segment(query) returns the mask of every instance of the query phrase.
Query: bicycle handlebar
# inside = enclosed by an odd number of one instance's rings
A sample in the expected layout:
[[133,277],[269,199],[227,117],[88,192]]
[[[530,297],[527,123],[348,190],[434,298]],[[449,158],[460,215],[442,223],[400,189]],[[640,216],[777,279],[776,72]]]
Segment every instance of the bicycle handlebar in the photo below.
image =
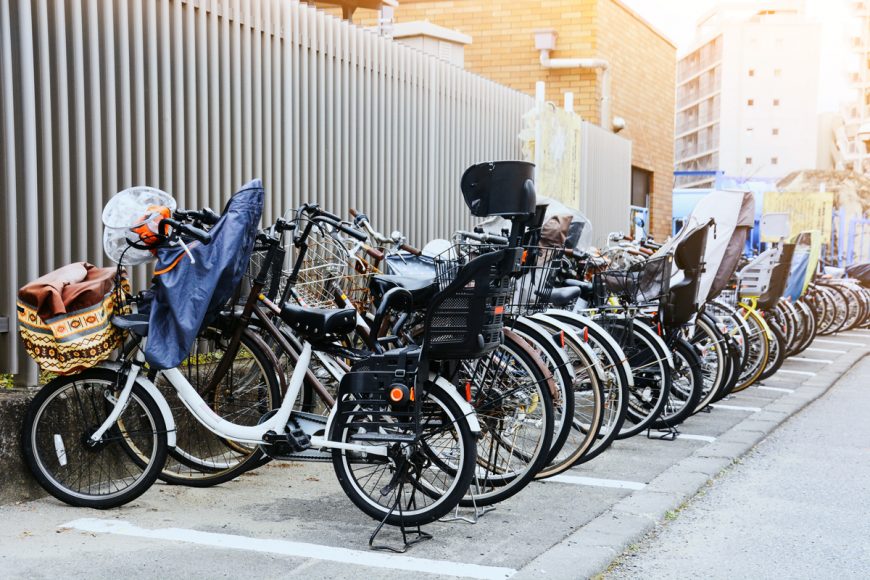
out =
[[508,245],[509,241],[508,238],[499,235],[484,233],[469,232],[463,230],[459,230],[455,233],[462,237],[474,240],[486,244]]
[[175,230],[180,234],[186,235],[200,242],[205,245],[209,244],[212,240],[211,234],[198,228],[180,222],[174,219],[168,218],[160,220],[158,229],[166,236],[166,226],[172,227]]

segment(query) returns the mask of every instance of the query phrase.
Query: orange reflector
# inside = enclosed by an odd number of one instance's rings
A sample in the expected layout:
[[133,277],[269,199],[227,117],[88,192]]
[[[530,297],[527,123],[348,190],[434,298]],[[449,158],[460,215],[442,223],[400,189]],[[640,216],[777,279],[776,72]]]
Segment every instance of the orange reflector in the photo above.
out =
[[528,254],[528,250],[524,250],[522,256],[521,261],[521,265],[524,265],[526,261]]
[[497,315],[502,314],[504,311],[504,306],[496,306],[494,310],[494,314]]
[[411,388],[409,394],[409,399],[412,403],[415,399],[415,392],[414,388]]
[[465,397],[467,402],[471,402],[471,384],[470,382],[466,382],[465,387]]
[[563,349],[565,346],[565,336],[564,331],[560,331],[559,333],[560,337],[560,344]]
[[394,402],[401,402],[404,396],[403,390],[395,386],[390,392],[390,399]]
[[662,328],[661,323],[657,323],[657,332],[659,336],[662,336]]
[[583,338],[584,342],[588,342],[589,336],[588,327],[587,327],[585,328],[584,329]]

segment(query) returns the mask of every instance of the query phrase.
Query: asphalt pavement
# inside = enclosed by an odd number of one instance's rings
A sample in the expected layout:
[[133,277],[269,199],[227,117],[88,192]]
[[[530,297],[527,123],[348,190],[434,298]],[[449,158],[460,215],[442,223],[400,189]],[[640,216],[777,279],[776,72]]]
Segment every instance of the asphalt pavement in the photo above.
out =
[[[294,578],[475,578],[585,578],[605,571],[614,559],[662,525],[678,507],[704,489],[712,497],[711,483],[784,421],[817,398],[870,351],[870,331],[855,331],[818,339],[802,356],[788,360],[781,371],[762,385],[733,396],[712,410],[690,418],[681,427],[681,436],[671,442],[639,436],[617,443],[597,459],[544,482],[536,482],[475,523],[441,522],[425,527],[434,537],[401,555],[368,550],[368,539],[376,523],[359,512],[343,494],[329,464],[274,463],[210,490],[157,485],[126,507],[105,511],[72,508],[50,498],[0,507],[0,579],[77,578]],[[770,497],[747,505],[756,513],[764,503],[771,525],[765,530],[773,547],[776,536],[788,538],[795,553],[842,558],[840,570],[857,570],[862,548],[866,563],[867,525],[855,526],[853,537],[841,534],[853,521],[819,508],[799,518],[774,519],[774,515],[796,510],[801,503],[823,506],[826,493],[837,510],[852,506],[854,519],[867,512],[867,470],[850,472],[851,466],[867,458],[868,408],[849,398],[820,419],[818,431],[805,431],[806,456],[799,468],[800,446],[791,452],[785,483],[772,474],[757,484],[768,488]],[[705,560],[722,563],[755,548],[749,533],[721,536],[719,529],[705,540],[701,533],[691,545],[700,567]],[[612,572],[622,576],[685,576],[678,567],[688,550],[675,540],[670,569],[652,561],[628,559]],[[735,492],[720,499],[734,510],[749,496]],[[843,441],[851,438],[865,446],[838,457]],[[821,540],[830,532],[843,545],[837,550],[827,549]],[[712,563],[693,572],[708,577],[720,571]],[[845,392],[860,391],[860,380],[850,375]],[[751,521],[735,510],[722,521]],[[677,524],[690,512],[686,508],[677,515]],[[821,461],[841,463],[835,470]],[[392,529],[386,539],[399,540]]]
[[633,578],[870,578],[870,375],[870,358],[865,358],[826,394],[784,424],[686,506],[666,517],[666,523],[621,557],[605,577],[614,579]]

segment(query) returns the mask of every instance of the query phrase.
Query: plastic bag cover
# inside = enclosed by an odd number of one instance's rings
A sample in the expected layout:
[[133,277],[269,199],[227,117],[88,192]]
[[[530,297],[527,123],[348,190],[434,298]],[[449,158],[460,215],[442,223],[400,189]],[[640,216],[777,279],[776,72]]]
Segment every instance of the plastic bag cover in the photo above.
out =
[[220,219],[211,230],[212,240],[207,246],[193,241],[188,246],[195,259],[194,264],[181,246],[166,247],[159,250],[155,273],[154,299],[151,303],[149,333],[144,356],[153,369],[167,369],[176,367],[186,358],[197,334],[232,296],[248,266],[263,208],[264,192],[261,180],[257,179],[246,185],[229,200]]

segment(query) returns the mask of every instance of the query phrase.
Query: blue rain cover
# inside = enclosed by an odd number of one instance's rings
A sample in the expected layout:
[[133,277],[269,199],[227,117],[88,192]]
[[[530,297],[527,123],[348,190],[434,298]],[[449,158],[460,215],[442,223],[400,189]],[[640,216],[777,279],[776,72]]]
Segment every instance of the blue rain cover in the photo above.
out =
[[805,277],[809,263],[810,253],[808,249],[804,250],[796,250],[793,255],[791,267],[788,279],[784,293],[784,296],[789,298],[793,302],[797,301],[802,294]]
[[196,262],[192,263],[182,246],[159,248],[155,274],[154,298],[151,304],[149,330],[144,356],[152,369],[167,369],[176,367],[187,357],[196,335],[230,299],[240,283],[249,263],[264,202],[264,190],[261,180],[255,179],[246,185],[231,198],[218,222],[211,228],[212,240],[207,246],[195,241],[187,245]]

